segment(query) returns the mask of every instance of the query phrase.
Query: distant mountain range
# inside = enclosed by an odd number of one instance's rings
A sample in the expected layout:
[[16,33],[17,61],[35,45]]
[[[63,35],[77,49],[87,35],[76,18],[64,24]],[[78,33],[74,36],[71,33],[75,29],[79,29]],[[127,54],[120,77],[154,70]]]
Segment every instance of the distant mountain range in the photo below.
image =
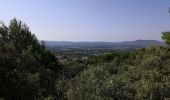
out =
[[100,45],[104,46],[102,45],[109,45],[107,46],[111,45],[114,46],[114,45],[118,46],[117,45],[121,46],[122,45],[136,45],[143,46],[158,45],[165,45],[165,43],[160,41],[154,40],[135,40],[137,41],[132,41],[118,42],[77,42],[63,41],[45,41],[46,45],[49,46],[70,46],[70,45],[74,46],[72,45],[77,46],[81,45],[84,46],[88,45],[86,46],[95,45],[100,46]]
[[123,49],[135,49],[148,47],[152,45],[165,45],[165,43],[160,41],[154,40],[138,40],[134,41],[120,42],[77,42],[61,41],[45,41],[46,46],[50,48],[51,49],[61,49],[59,50],[68,49],[77,49],[75,50],[80,49],[87,50],[92,49],[90,50],[97,49],[108,49],[112,50]]

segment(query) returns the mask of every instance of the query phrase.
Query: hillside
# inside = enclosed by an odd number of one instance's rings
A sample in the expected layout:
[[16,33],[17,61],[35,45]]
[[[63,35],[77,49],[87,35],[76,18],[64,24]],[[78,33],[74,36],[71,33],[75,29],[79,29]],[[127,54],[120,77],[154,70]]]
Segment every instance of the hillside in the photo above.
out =
[[72,49],[91,48],[91,49],[94,48],[102,48],[115,50],[118,49],[130,49],[143,48],[148,47],[152,45],[165,45],[165,43],[160,41],[154,40],[135,40],[137,41],[133,41],[119,42],[77,42],[61,41],[45,41],[46,46],[50,48],[63,49],[61,48],[67,49],[65,48],[69,49],[67,48]]

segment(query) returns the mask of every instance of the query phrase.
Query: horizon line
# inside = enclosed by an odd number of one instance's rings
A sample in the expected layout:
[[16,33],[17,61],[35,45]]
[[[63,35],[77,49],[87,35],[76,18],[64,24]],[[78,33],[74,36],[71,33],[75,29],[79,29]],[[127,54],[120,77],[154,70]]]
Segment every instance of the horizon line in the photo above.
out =
[[64,40],[39,40],[39,41],[52,42],[104,42],[108,43],[119,42],[117,43],[122,42],[127,42],[140,41],[152,41],[165,42],[162,40],[158,40],[154,39],[156,40],[152,39],[138,39],[136,40],[121,41],[72,41],[68,40],[70,41]]

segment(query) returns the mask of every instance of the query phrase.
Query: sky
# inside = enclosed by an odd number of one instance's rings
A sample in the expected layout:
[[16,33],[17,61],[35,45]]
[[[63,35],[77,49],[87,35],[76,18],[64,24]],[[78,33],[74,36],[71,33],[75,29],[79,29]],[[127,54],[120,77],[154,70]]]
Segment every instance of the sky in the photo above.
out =
[[23,21],[25,23],[29,26],[31,31],[36,35],[39,40],[67,41],[102,41],[111,42],[130,41],[142,39],[143,40],[161,40],[161,33],[165,31],[169,31],[170,27],[170,15],[168,12],[170,5],[170,0],[0,0],[0,19],[8,25],[9,21],[15,17],[19,20]]

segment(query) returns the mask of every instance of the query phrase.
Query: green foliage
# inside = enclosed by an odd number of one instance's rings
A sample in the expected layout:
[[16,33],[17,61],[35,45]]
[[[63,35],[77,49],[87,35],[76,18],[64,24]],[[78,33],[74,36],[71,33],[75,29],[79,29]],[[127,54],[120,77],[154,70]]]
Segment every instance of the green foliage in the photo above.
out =
[[15,18],[10,22],[9,26],[7,26],[3,23],[1,23],[0,30],[0,98],[2,98],[6,100],[33,100],[41,98],[45,98],[49,96],[51,96],[55,97],[55,93],[57,92],[55,88],[55,83],[58,76],[59,70],[60,68],[54,56],[50,51],[46,49],[45,45],[42,42],[41,45],[37,39],[36,39],[35,35],[30,32],[29,29],[26,24],[22,23],[22,22],[15,19]]
[[[169,92],[170,86],[170,65],[169,67],[170,59],[170,51],[168,48],[160,47],[152,47],[141,50],[139,50],[135,52],[129,52],[128,56],[123,56],[125,58],[122,58],[122,52],[119,56],[113,58],[111,62],[106,64],[104,63],[95,65],[88,68],[75,77],[72,81],[67,92],[68,99],[73,100],[87,100],[85,99],[92,100],[113,100],[111,99],[118,100],[164,100],[170,98],[170,90]],[[117,59],[118,59],[121,58],[121,62],[116,60]]]
[[163,33],[162,37],[163,41],[164,39],[166,43],[168,45],[170,45],[170,32],[163,32],[162,35]]
[[[68,99],[73,100],[87,100],[85,99],[92,100],[109,100],[116,99],[114,100],[121,99],[130,99],[128,95],[133,95],[133,88],[126,86],[126,84],[120,76],[119,78],[119,75],[111,73],[118,70],[117,68],[113,68],[116,66],[109,64],[105,64],[103,65],[99,65],[95,67],[94,66],[88,67],[90,68],[86,70],[81,73],[80,76],[79,76],[74,79],[73,80],[71,85],[67,93],[68,97]],[[126,92],[129,94],[127,95],[126,96],[124,92]]]
[[[83,71],[86,68],[86,64],[82,62],[79,62],[79,61],[67,61],[66,63],[64,63],[63,68],[65,73],[67,73],[67,77],[70,77],[71,78],[74,77],[79,74],[79,72]],[[66,74],[65,75],[66,75]]]

